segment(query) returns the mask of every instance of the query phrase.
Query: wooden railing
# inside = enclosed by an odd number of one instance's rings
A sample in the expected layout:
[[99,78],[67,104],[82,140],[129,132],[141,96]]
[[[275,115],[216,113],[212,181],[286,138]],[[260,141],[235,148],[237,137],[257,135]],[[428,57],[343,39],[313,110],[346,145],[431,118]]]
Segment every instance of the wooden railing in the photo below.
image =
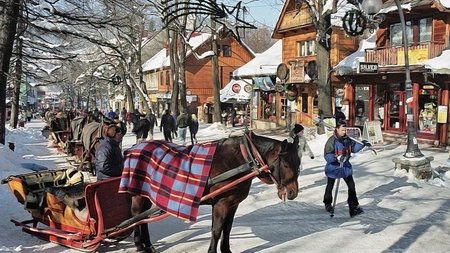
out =
[[[383,47],[367,49],[365,51],[365,62],[377,62],[379,66],[396,65],[404,65],[404,50],[403,46],[397,46],[393,47]],[[447,46],[444,42],[427,42],[409,46],[409,64],[419,64],[424,61],[439,56],[442,52]]]

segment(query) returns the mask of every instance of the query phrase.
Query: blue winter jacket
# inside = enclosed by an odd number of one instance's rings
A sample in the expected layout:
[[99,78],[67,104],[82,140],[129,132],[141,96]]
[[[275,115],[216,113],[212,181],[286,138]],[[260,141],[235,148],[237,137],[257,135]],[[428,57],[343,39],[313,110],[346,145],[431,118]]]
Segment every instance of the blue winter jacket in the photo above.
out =
[[[356,153],[363,149],[365,146],[351,139],[346,135],[342,137],[338,138],[335,134],[329,138],[325,145],[324,153],[324,157],[326,161],[325,172],[326,176],[332,178],[344,178],[349,176],[353,173],[351,164],[349,160],[351,156],[351,153]],[[342,168],[339,159],[337,158],[342,155],[345,157],[342,164]]]

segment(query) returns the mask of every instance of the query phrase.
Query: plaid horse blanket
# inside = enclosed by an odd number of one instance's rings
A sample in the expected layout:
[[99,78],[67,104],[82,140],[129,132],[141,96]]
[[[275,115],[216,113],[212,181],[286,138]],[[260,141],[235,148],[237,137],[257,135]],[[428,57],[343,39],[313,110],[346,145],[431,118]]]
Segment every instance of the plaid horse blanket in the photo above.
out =
[[119,192],[127,192],[132,194],[136,194],[148,197],[152,202],[162,210],[176,217],[192,221],[196,221],[201,198],[206,185],[214,154],[218,145],[217,141],[208,143],[198,144],[186,147],[163,141],[152,141],[148,142],[143,142],[134,146],[125,152],[125,156],[124,167],[119,188]]

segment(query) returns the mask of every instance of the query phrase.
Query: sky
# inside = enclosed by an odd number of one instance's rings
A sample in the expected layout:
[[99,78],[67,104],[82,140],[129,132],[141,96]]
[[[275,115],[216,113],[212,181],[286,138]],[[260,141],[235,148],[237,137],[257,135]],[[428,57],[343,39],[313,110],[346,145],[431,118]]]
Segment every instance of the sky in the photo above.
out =
[[[241,5],[246,7],[248,9],[248,13],[245,20],[253,24],[258,27],[263,26],[267,26],[271,28],[274,28],[282,9],[284,1],[282,0],[244,0]],[[239,1],[233,0],[225,0],[221,1],[218,1],[218,3],[223,3],[231,6],[235,6]]]
[[[315,155],[315,160],[303,157],[303,167],[299,178],[300,194],[295,200],[283,202],[278,198],[275,187],[254,179],[248,198],[242,202],[238,209],[231,233],[231,248],[233,252],[264,252],[268,253],[291,252],[347,253],[356,252],[373,253],[378,252],[395,253],[399,252],[416,253],[450,253],[450,193],[450,172],[443,173],[440,168],[448,167],[448,153],[421,147],[422,152],[427,156],[433,156],[432,167],[435,172],[433,180],[419,180],[402,170],[394,171],[392,158],[401,157],[407,148],[403,145],[382,144],[378,146],[379,151],[377,156],[369,152],[358,153],[351,158],[359,201],[365,213],[354,218],[349,217],[346,201],[347,187],[341,181],[334,219],[323,208],[322,199],[326,181],[324,170],[323,147],[327,135],[308,136],[310,145]],[[0,178],[30,172],[23,164],[36,164],[53,169],[69,167],[64,156],[47,147],[48,142],[39,132],[45,124],[40,120],[34,120],[23,128],[7,131],[7,140],[16,143],[15,153],[0,145]],[[160,253],[189,253],[206,252],[209,245],[211,217],[211,206],[201,206],[197,222],[191,223],[172,217],[149,225],[153,243]],[[8,220],[12,219],[25,220],[31,217],[17,201],[6,185],[0,185],[0,210],[2,217],[0,221],[0,252],[62,252],[69,253],[80,252],[38,239],[23,232]],[[201,124],[198,138],[200,142],[240,134],[240,130],[232,130],[216,124]],[[107,242],[98,248],[100,252],[135,252],[131,237],[119,243]],[[125,149],[130,147],[136,139],[132,133],[127,133],[122,144]],[[266,136],[282,140],[287,134],[267,134]],[[158,128],[155,133],[155,139],[163,139]]]

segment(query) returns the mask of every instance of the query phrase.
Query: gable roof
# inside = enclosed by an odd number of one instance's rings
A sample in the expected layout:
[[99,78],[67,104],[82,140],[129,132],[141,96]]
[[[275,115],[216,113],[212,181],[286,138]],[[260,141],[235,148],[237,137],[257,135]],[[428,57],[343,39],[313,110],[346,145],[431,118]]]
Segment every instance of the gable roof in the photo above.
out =
[[277,42],[268,49],[262,53],[258,54],[251,60],[242,66],[233,71],[233,77],[245,77],[262,76],[275,75],[277,70],[278,64],[282,63],[282,40],[278,40]]
[[[207,51],[201,55],[197,55],[196,52],[199,47],[211,40],[212,36],[210,33],[197,33],[190,37],[188,42],[190,47],[187,51],[186,55],[187,57],[193,54],[198,58],[203,58],[211,55],[212,51]],[[170,57],[167,53],[167,49],[164,48],[151,58],[144,63],[142,67],[144,72],[149,71],[155,70],[160,68],[169,67],[170,65]],[[255,54],[250,48],[249,46],[242,41],[237,40],[241,46],[243,46],[250,54],[255,55]]]

